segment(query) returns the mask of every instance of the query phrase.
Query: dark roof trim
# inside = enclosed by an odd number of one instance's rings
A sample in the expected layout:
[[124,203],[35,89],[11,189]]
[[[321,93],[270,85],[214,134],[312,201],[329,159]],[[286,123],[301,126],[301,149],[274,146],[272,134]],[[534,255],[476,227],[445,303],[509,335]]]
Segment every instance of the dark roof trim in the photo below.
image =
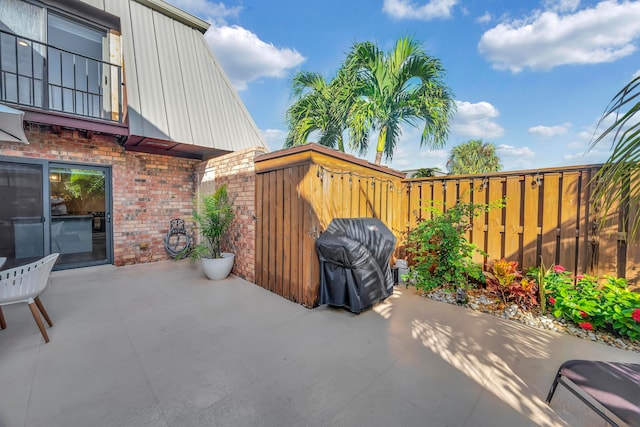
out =
[[76,116],[71,116],[49,111],[35,110],[30,110],[21,105],[16,107],[25,112],[24,119],[26,122],[30,122],[75,129],[91,131],[106,134],[120,136],[125,136],[129,134],[127,125],[90,119]]
[[306,143],[308,144],[301,145],[268,153],[255,157],[255,163],[257,163],[294,154],[310,151],[320,153],[361,166],[381,172],[393,175],[399,178],[406,178],[404,173],[388,167],[372,163],[363,159],[358,158],[353,155],[342,152],[316,143]]

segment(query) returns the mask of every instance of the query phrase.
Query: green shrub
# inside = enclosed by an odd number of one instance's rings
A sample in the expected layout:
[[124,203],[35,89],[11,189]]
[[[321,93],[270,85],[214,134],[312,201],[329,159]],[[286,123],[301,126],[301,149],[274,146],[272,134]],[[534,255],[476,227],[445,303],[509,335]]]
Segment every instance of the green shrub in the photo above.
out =
[[[640,294],[628,290],[626,279],[606,276],[599,282],[598,277],[577,275],[575,286],[571,275],[562,266],[556,265],[545,274],[545,283],[548,303],[554,316],[559,317],[572,321],[585,330],[603,329],[621,336],[636,340],[640,340]],[[531,274],[539,274],[539,269],[532,269]]]
[[471,227],[471,219],[495,207],[503,207],[503,200],[490,205],[482,204],[458,203],[444,212],[434,208],[425,209],[426,213],[431,213],[432,217],[420,220],[415,228],[407,234],[407,250],[413,257],[415,264],[412,268],[411,277],[415,279],[415,284],[418,289],[429,290],[439,286],[451,288],[468,286],[470,279],[476,282],[484,283],[484,278],[481,267],[473,262],[472,257],[475,252],[488,256],[465,238],[466,231]]

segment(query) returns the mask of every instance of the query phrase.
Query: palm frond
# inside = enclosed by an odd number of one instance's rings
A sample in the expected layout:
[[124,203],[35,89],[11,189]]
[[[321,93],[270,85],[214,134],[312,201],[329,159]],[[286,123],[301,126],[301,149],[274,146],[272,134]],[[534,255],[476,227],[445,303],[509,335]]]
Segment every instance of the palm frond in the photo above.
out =
[[[610,156],[603,166],[595,175],[592,182],[595,188],[593,198],[593,210],[599,213],[601,222],[605,221],[612,209],[620,204],[626,203],[637,206],[640,202],[640,122],[637,117],[640,110],[640,76],[633,79],[612,98],[599,122],[599,126],[606,120],[613,116],[614,120],[591,144],[590,149],[601,143],[608,137],[612,136],[612,151]],[[629,225],[631,237],[635,237],[640,226],[640,215],[636,215]],[[624,225],[630,220],[626,211],[627,217],[622,219]]]

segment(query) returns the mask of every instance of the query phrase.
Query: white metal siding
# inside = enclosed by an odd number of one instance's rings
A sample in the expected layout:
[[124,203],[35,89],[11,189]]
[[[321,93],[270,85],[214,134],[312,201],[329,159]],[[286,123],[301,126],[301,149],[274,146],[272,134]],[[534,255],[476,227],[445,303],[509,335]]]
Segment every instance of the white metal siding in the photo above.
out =
[[179,56],[179,49],[176,41],[173,20],[155,11],[153,11],[154,27],[164,29],[155,33],[158,43],[162,48],[158,50],[158,58],[160,66],[160,73],[162,78],[164,90],[164,101],[167,106],[171,106],[171,113],[167,115],[168,131],[172,138],[178,141],[183,141],[186,143],[193,144],[193,139],[189,114],[187,112],[187,103],[185,93],[185,88],[183,78],[182,63]]
[[202,33],[157,10],[153,9],[134,0],[107,0],[102,7],[102,0],[82,0],[86,3],[103,8],[108,12],[120,17],[130,133],[139,136],[162,139],[204,147],[233,151],[255,146],[265,146],[260,132],[211,51]]
[[136,59],[131,20],[129,10],[129,0],[110,0],[106,3],[105,11],[114,15],[120,17],[121,33],[121,42],[124,59],[123,74],[123,80],[125,83],[126,98],[128,113],[128,118],[130,129],[142,129],[142,119],[140,103],[140,98],[138,86],[138,75],[136,71]]
[[[158,58],[158,42],[156,38],[156,29],[154,28],[153,11],[135,2],[131,2],[131,14],[136,60],[136,70],[138,77],[138,87],[140,95],[140,104],[142,119],[142,134],[138,133],[138,129],[131,129],[132,134],[162,139],[172,139],[168,129],[167,118],[168,113],[165,102],[164,95],[166,85],[162,80]],[[164,31],[164,27],[157,30]]]

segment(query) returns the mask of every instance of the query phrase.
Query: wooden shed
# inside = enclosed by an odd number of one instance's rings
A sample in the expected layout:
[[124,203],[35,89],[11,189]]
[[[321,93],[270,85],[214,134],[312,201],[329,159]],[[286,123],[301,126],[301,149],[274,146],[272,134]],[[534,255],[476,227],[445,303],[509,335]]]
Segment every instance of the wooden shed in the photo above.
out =
[[256,283],[268,290],[310,308],[318,306],[320,281],[319,262],[315,247],[315,240],[333,218],[375,217],[381,220],[398,236],[405,226],[401,213],[403,173],[396,171],[314,143],[299,146],[255,157],[256,185]]

